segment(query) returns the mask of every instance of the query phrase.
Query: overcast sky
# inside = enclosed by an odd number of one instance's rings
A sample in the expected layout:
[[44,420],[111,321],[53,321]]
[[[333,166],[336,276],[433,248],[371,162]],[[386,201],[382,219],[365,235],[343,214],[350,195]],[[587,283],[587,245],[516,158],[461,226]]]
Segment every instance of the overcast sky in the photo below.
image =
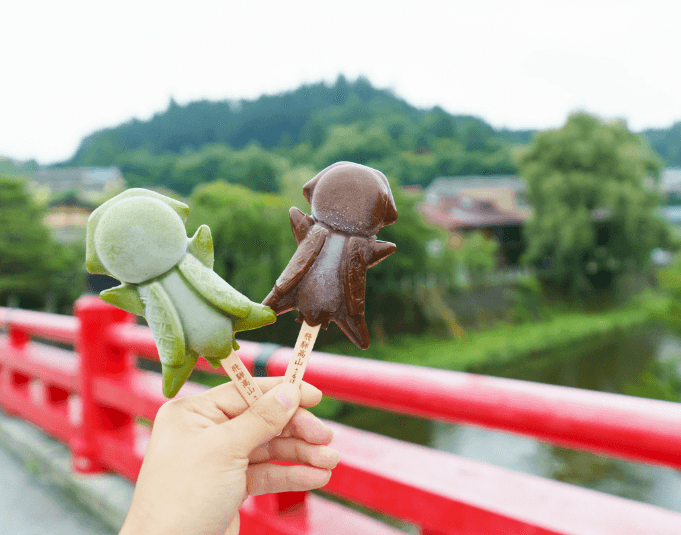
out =
[[181,104],[200,99],[251,99],[318,81],[333,82],[340,72],[352,80],[363,74],[377,87],[388,88],[417,107],[441,106],[450,113],[477,115],[496,127],[544,128],[561,126],[570,112],[581,108],[607,118],[624,117],[632,130],[669,126],[681,119],[681,3],[677,0],[605,1],[559,0],[373,1],[204,1],[44,1],[20,0],[0,6],[0,155],[22,160],[34,158],[44,165],[71,157],[84,135],[134,118],[145,119],[166,108],[171,97]]

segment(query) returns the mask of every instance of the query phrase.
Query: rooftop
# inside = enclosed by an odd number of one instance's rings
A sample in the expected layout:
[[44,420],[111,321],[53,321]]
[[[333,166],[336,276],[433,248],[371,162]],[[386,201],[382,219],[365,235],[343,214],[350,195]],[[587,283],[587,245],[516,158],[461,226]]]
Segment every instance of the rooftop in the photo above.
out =
[[440,198],[446,196],[453,197],[463,190],[470,189],[500,189],[511,190],[517,193],[524,193],[526,190],[526,183],[520,177],[512,175],[504,175],[500,176],[474,176],[452,177],[441,177],[437,178],[427,187],[424,200],[428,204],[437,204]]
[[36,172],[34,176],[34,180],[41,183],[79,182],[84,185],[97,184],[102,185],[107,182],[117,181],[123,178],[119,170],[115,167],[84,167],[80,168],[57,168],[41,169]]

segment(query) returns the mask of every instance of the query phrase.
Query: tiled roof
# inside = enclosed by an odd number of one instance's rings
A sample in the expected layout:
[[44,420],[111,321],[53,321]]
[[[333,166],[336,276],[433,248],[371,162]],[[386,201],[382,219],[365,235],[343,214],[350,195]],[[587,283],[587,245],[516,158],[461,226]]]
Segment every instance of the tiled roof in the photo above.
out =
[[420,204],[420,211],[427,221],[450,230],[465,229],[496,226],[517,225],[526,220],[529,215],[529,210],[519,209],[512,212],[501,210],[493,201],[473,201],[467,206],[462,202],[444,212],[438,205]]
[[110,167],[106,168],[100,167],[84,167],[82,168],[63,168],[41,169],[36,172],[34,176],[34,180],[41,183],[45,183],[53,185],[57,185],[61,183],[75,184],[76,183],[84,186],[93,185],[102,185],[107,182],[112,182],[120,180],[123,178],[119,170],[115,167]]
[[445,196],[456,196],[461,190],[482,188],[489,189],[501,189],[512,190],[517,193],[526,191],[526,182],[519,177],[512,175],[504,175],[500,176],[476,176],[454,177],[440,177],[435,179],[425,190],[425,201],[430,204],[435,204],[440,197]]

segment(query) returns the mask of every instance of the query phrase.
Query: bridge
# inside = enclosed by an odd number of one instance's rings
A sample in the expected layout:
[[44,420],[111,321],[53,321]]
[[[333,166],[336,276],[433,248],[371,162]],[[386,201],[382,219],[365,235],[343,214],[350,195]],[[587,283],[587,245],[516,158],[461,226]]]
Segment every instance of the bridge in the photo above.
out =
[[[470,535],[477,534],[558,535],[678,535],[681,531],[681,514],[622,498],[531,475],[519,473],[328,421],[334,432],[333,446],[342,458],[322,494],[298,492],[250,497],[241,509],[241,533],[285,535],[396,534],[405,532],[357,511],[362,508],[416,527],[422,535]],[[150,433],[143,421],[152,421],[163,402],[160,374],[136,367],[136,356],[157,361],[158,357],[150,329],[134,324],[134,317],[91,296],[80,297],[73,317],[0,307],[0,324],[6,332],[0,336],[0,409],[34,424],[70,447],[73,470],[84,474],[112,471],[134,482],[139,472]],[[347,402],[448,423],[465,423],[529,436],[549,443],[625,459],[681,469],[681,405],[675,403],[321,353],[313,353],[305,379],[331,397]],[[260,344],[243,341],[238,354],[249,369],[271,376],[284,375],[291,349],[280,346],[269,352]],[[197,394],[207,387],[187,382],[178,396]],[[210,373],[218,373],[201,359],[196,367]],[[62,348],[40,341],[61,342]]]

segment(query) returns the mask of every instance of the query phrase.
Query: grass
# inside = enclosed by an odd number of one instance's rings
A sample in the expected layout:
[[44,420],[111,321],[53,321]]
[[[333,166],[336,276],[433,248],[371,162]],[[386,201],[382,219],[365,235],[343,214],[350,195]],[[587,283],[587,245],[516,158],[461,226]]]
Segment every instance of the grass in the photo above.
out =
[[478,332],[469,332],[467,340],[444,339],[431,336],[418,336],[408,335],[391,338],[390,344],[373,344],[367,351],[361,351],[348,344],[340,344],[324,349],[329,352],[450,370],[474,370],[484,366],[505,364],[529,357],[555,352],[563,353],[572,348],[582,350],[585,344],[598,343],[615,335],[628,333],[646,324],[656,321],[666,306],[664,298],[650,292],[639,297],[627,307],[598,312],[554,312],[548,320],[516,324],[499,324],[490,329]]

